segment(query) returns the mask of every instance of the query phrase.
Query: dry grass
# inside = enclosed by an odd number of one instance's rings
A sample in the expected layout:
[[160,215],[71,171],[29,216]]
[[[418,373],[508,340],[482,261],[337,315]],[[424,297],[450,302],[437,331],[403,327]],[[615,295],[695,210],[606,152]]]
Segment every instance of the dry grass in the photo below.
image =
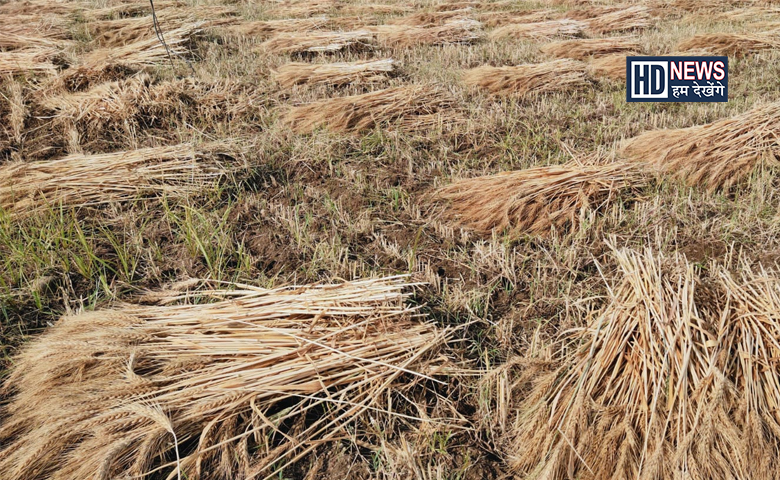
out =
[[44,48],[36,48],[32,49],[17,50],[9,52],[0,52],[0,75],[11,75],[33,73],[42,73],[51,75],[56,73],[57,69],[52,60],[56,58],[60,53],[58,49]]
[[459,9],[446,11],[432,12],[421,12],[391,20],[388,24],[420,27],[431,26],[440,26],[452,21],[467,18],[472,14],[472,8]]
[[318,32],[314,31],[298,33],[281,32],[261,44],[261,48],[274,53],[296,54],[301,53],[323,53],[336,52],[349,48],[370,46],[374,40],[374,34],[366,29],[347,32]]
[[673,130],[660,130],[647,132],[628,141],[621,152],[631,160],[645,164],[659,173],[675,177],[690,185],[713,191],[728,188],[745,180],[761,161],[775,163],[780,155],[778,140],[780,133],[780,103],[772,103],[758,106],[740,115],[705,125]]
[[11,15],[36,15],[51,14],[68,15],[83,10],[87,10],[87,6],[79,2],[64,0],[56,0],[52,1],[46,0],[26,0],[22,2],[10,2],[0,5],[0,16]]
[[549,20],[559,15],[558,11],[547,9],[540,9],[538,10],[514,11],[496,11],[476,13],[474,15],[475,18],[486,26],[491,28],[509,24],[524,23],[536,23]]
[[434,87],[413,85],[385,89],[365,94],[329,99],[292,108],[283,118],[283,122],[298,133],[309,133],[320,127],[336,132],[358,132],[371,129],[380,124],[406,118],[435,113],[450,106],[453,100],[441,90]]
[[514,38],[521,38],[544,39],[556,37],[576,37],[582,34],[587,25],[581,21],[566,19],[529,23],[509,24],[498,28],[492,31],[489,36],[493,39]]
[[696,35],[680,43],[676,49],[683,52],[694,50],[705,50],[713,54],[737,56],[745,55],[763,50],[780,48],[780,34],[776,33],[764,32],[765,33],[747,34],[717,33]]
[[330,25],[331,19],[325,15],[316,17],[297,19],[286,19],[263,21],[255,21],[243,22],[227,27],[228,32],[250,37],[266,38],[281,32],[291,33],[298,32],[303,32],[320,29]]
[[626,56],[628,54],[619,54],[607,55],[600,57],[591,59],[588,64],[587,70],[592,76],[599,77],[604,77],[615,80],[625,80],[626,76]]
[[326,85],[341,86],[354,83],[361,84],[379,83],[387,79],[397,69],[397,64],[392,58],[366,61],[329,63],[330,64],[316,64],[296,62],[285,64],[278,68],[273,77],[283,88],[291,88],[297,85]]
[[[95,43],[103,47],[120,47],[142,41],[156,38],[153,26],[153,20],[150,16],[91,22],[86,25]],[[191,11],[187,9],[177,9],[165,14],[158,14],[158,21],[165,29],[167,42],[167,31],[175,31],[174,35],[182,37],[188,37],[204,28],[234,23],[235,19],[221,19],[217,18],[204,22],[197,22]]]
[[516,475],[539,475],[549,478],[677,478],[681,476],[697,480],[717,478],[773,478],[777,471],[780,422],[777,413],[780,397],[775,359],[780,352],[780,282],[774,273],[742,266],[740,274],[734,275],[721,265],[711,264],[709,278],[680,256],[664,258],[647,249],[642,253],[626,250],[614,252],[620,275],[610,288],[607,305],[590,318],[586,327],[566,334],[552,372],[531,377],[526,385],[513,385],[524,393],[515,411],[514,435],[507,448]]
[[578,39],[555,42],[542,46],[541,50],[545,53],[561,58],[570,58],[579,60],[583,60],[589,57],[597,57],[617,53],[630,54],[641,51],[641,47],[638,41],[632,37],[612,37],[610,38],[586,39]]
[[464,80],[466,84],[484,89],[496,95],[503,95],[526,96],[577,89],[588,85],[585,74],[585,64],[577,61],[569,60],[556,60],[550,62],[502,67],[483,66],[466,71],[464,75]]
[[598,210],[608,204],[625,189],[639,187],[644,183],[640,170],[628,163],[614,163],[585,165],[577,163],[541,167],[461,180],[435,190],[432,194],[432,199],[446,204],[445,216],[460,225],[483,235],[488,235],[492,232],[505,233],[514,238],[530,235],[547,235],[553,231],[576,230],[582,215],[588,210]]
[[441,26],[423,27],[407,27],[395,25],[382,25],[368,28],[377,33],[378,41],[383,45],[395,48],[409,48],[419,45],[439,45],[468,44],[482,37],[481,24],[474,20],[463,19],[450,21]]
[[608,13],[586,20],[587,28],[589,31],[601,34],[643,29],[652,25],[652,20],[649,8],[645,6],[638,5]]
[[[78,91],[105,81],[116,80],[142,68],[154,66],[169,61],[168,53],[156,36],[118,47],[107,47],[94,50],[83,56],[80,63],[64,71],[49,88],[53,90],[63,88],[69,91]],[[187,54],[186,44],[190,41],[192,36],[200,31],[204,23],[197,22],[184,25],[176,29],[165,32],[166,43],[172,55],[176,58]]]
[[50,206],[81,207],[91,207],[113,202],[134,200],[140,197],[163,195],[171,198],[188,194],[213,184],[229,172],[227,166],[219,164],[211,156],[196,152],[191,145],[183,144],[178,146],[148,148],[136,150],[92,155],[74,154],[54,160],[31,162],[13,162],[0,166],[0,209],[14,215],[25,215]]
[[214,479],[267,478],[324,442],[363,437],[349,432],[349,425],[365,416],[395,415],[385,399],[394,390],[408,391],[417,381],[437,381],[417,371],[432,366],[427,356],[445,342],[449,332],[414,318],[415,312],[404,305],[406,284],[402,276],[332,285],[313,285],[267,290],[239,284],[236,291],[204,292],[223,300],[211,304],[146,307],[129,306],[64,317],[23,351],[4,387],[15,394],[5,409],[7,419],[0,428],[0,476],[22,480],[45,477],[52,479],[145,477],[154,470],[163,478]]

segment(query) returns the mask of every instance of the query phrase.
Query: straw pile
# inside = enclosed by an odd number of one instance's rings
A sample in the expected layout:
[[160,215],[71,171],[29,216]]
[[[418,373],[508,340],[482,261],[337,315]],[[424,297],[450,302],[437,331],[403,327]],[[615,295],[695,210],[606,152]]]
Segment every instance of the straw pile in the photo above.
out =
[[261,47],[270,52],[292,54],[309,52],[313,53],[336,52],[349,48],[370,45],[374,39],[374,34],[367,30],[358,30],[347,32],[309,32],[297,33],[281,32],[261,44]]
[[490,37],[494,39],[509,38],[521,38],[544,39],[558,36],[565,37],[573,37],[580,36],[587,25],[581,21],[566,19],[529,23],[509,24],[494,30],[490,33]]
[[524,96],[569,90],[583,87],[588,85],[585,75],[585,64],[573,60],[563,59],[543,63],[501,67],[483,66],[468,70],[464,73],[464,80],[466,84],[485,89],[494,95],[505,95]]
[[577,20],[586,20],[595,18],[621,11],[627,8],[625,5],[617,4],[619,5],[591,5],[570,10],[565,13],[566,18]]
[[66,15],[87,9],[87,5],[83,3],[66,0],[27,0],[19,2],[8,2],[0,6],[0,16],[11,15],[32,15],[53,14]]
[[683,181],[690,186],[702,187],[710,191],[729,188],[747,178],[761,161],[775,163],[780,155],[778,140],[780,133],[780,103],[771,103],[756,107],[740,115],[705,125],[673,130],[660,130],[647,132],[628,141],[621,152],[630,159],[646,165],[660,174],[670,175]]
[[0,148],[7,148],[12,142],[18,145],[21,142],[26,120],[29,113],[24,89],[21,83],[14,81],[14,79],[6,77],[5,79],[0,78],[0,96],[4,101],[0,103],[0,127],[4,141],[0,144]]
[[57,69],[52,60],[56,58],[59,54],[59,50],[50,48],[34,48],[32,49],[16,50],[8,52],[0,52],[0,75],[14,75],[28,73],[34,73],[55,74]]
[[296,19],[287,19],[263,21],[255,21],[243,22],[227,27],[228,32],[249,37],[267,38],[277,33],[284,32],[292,33],[295,32],[304,32],[319,29],[329,25],[330,19],[326,16],[319,16],[310,18]]
[[388,24],[420,27],[425,26],[441,26],[450,21],[467,17],[471,14],[471,7],[462,9],[434,12],[421,12],[391,20]]
[[395,120],[434,113],[452,105],[452,99],[436,87],[411,85],[391,88],[364,94],[330,99],[294,107],[284,116],[283,121],[297,133],[310,133],[321,126],[335,132],[358,132],[374,128],[378,124]]
[[586,20],[587,28],[589,31],[601,34],[607,33],[642,29],[651,26],[651,17],[649,7],[638,5],[608,13]]
[[441,26],[423,27],[409,27],[394,25],[382,25],[369,28],[377,33],[378,41],[385,46],[397,48],[405,48],[421,45],[469,44],[482,36],[480,23],[470,19],[460,19],[450,21]]
[[[153,27],[153,18],[150,16],[124,18],[120,19],[91,22],[86,25],[95,43],[104,47],[118,47],[148,39],[157,38]],[[185,9],[165,15],[158,14],[158,22],[166,27],[166,31],[180,28],[188,24],[194,25],[195,23],[193,19]]]
[[559,14],[555,10],[543,9],[541,10],[513,11],[494,11],[475,14],[475,18],[481,22],[487,27],[491,28],[516,23],[531,23],[549,20]]
[[[168,60],[168,54],[165,48],[155,36],[119,47],[111,47],[98,49],[86,54],[80,64],[65,71],[57,79],[56,84],[52,88],[62,87],[70,91],[82,90],[96,84],[106,81],[110,81],[125,77],[129,73],[144,67],[157,65]],[[165,32],[165,38],[172,55],[179,56],[187,53],[185,45],[193,35],[200,31],[203,23],[195,22]]]
[[705,50],[713,54],[722,55],[745,55],[763,50],[780,48],[780,34],[767,32],[752,34],[742,34],[722,33],[704,34],[696,35],[682,42],[677,46],[678,50],[683,52],[693,50]]
[[380,59],[382,60],[331,63],[327,64],[315,64],[295,62],[283,65],[274,73],[274,80],[284,88],[291,88],[297,85],[326,85],[341,86],[356,83],[365,84],[383,82],[395,71],[397,64],[393,59]]
[[604,77],[615,80],[625,80],[626,76],[626,54],[615,54],[591,59],[587,67],[589,74],[596,77]]
[[185,195],[203,188],[204,184],[212,184],[229,172],[203,151],[196,152],[191,145],[183,144],[169,147],[157,147],[95,155],[74,154],[54,160],[10,163],[0,166],[0,208],[14,215],[23,215],[44,208],[49,205],[72,207],[95,206],[112,202],[133,200],[141,196],[164,195],[174,197]]
[[363,437],[348,430],[351,423],[364,421],[368,412],[373,418],[396,415],[388,406],[388,395],[394,390],[406,396],[417,381],[440,382],[414,370],[433,368],[428,354],[445,343],[449,332],[415,318],[415,312],[404,305],[406,284],[402,276],[340,284],[297,286],[268,290],[237,284],[238,290],[204,292],[225,300],[210,304],[154,306],[130,306],[63,317],[19,355],[4,388],[14,394],[5,410],[7,418],[0,427],[0,477],[19,479],[147,478],[154,471],[154,478],[215,480],[265,478],[277,473],[326,441]]
[[738,275],[731,275],[723,266],[711,265],[712,276],[704,277],[695,266],[679,256],[669,259],[657,256],[648,250],[642,253],[625,250],[615,252],[620,274],[609,290],[609,301],[589,322],[587,327],[566,335],[560,343],[566,346],[548,374],[526,376],[526,384],[513,386],[523,399],[516,408],[515,435],[506,447],[515,475],[548,478],[689,478],[693,480],[720,478],[775,478],[780,460],[777,453],[780,445],[780,386],[777,359],[780,354],[780,281],[774,273],[742,266]]
[[612,37],[610,38],[586,39],[578,39],[554,42],[543,46],[541,50],[545,53],[561,58],[570,58],[579,60],[583,60],[589,57],[597,57],[617,53],[630,54],[640,51],[641,47],[638,41],[630,37]]
[[434,200],[446,203],[445,217],[480,234],[487,235],[494,231],[516,237],[527,235],[545,235],[554,230],[576,229],[581,216],[588,210],[597,210],[605,206],[622,191],[643,184],[643,178],[639,170],[629,163],[618,163],[587,165],[576,163],[561,165],[537,167],[523,170],[461,180],[436,190],[431,194]]

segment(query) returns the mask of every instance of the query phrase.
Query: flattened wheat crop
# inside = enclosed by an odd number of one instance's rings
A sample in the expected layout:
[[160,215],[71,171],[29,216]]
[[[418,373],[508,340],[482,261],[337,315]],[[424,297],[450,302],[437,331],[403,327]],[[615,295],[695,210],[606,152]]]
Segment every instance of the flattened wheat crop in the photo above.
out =
[[505,95],[524,96],[577,89],[588,85],[585,74],[585,64],[574,60],[563,59],[543,63],[501,67],[483,66],[468,70],[464,74],[464,82],[469,85],[478,87],[497,95]]
[[629,37],[613,37],[609,38],[587,39],[577,39],[554,42],[543,46],[541,50],[545,53],[561,58],[569,58],[581,60],[591,57],[603,56],[609,54],[619,53],[630,54],[641,51],[641,47],[639,43],[635,38]]
[[689,185],[703,188],[710,191],[728,188],[745,180],[760,162],[776,163],[780,154],[780,146],[777,139],[780,135],[780,103],[770,103],[758,106],[738,116],[717,121],[710,124],[680,129],[651,131],[630,139],[623,148],[623,155],[634,161],[642,163],[661,174],[675,177]]
[[561,19],[563,20],[554,20],[531,23],[525,23],[509,24],[498,28],[492,31],[489,36],[493,39],[512,38],[521,38],[546,39],[556,37],[574,37],[581,36],[587,25],[579,20]]
[[195,150],[191,145],[184,144],[168,147],[155,147],[136,150],[91,155],[75,154],[52,160],[28,162],[12,162],[0,166],[0,208],[14,215],[25,215],[50,206],[81,207],[90,207],[113,202],[131,200],[141,197],[164,194],[173,198],[197,191],[225,176],[229,170],[209,156]]
[[374,34],[366,29],[348,32],[316,32],[291,33],[285,32],[279,33],[261,44],[260,47],[270,52],[291,54],[300,53],[320,53],[335,52],[352,47],[372,45],[374,38]]
[[696,35],[680,43],[676,49],[683,52],[695,50],[705,50],[713,54],[739,56],[770,49],[776,49],[780,48],[780,33],[774,32],[762,32],[764,33],[748,34],[718,33]]
[[600,165],[584,165],[573,163],[557,166],[546,166],[486,176],[460,180],[435,190],[431,195],[432,199],[445,204],[445,216],[460,225],[481,234],[487,235],[494,231],[505,232],[512,237],[520,237],[524,235],[547,235],[553,231],[568,228],[574,229],[578,225],[581,213],[587,209],[597,209],[606,205],[617,195],[626,189],[641,187],[645,182],[639,170],[630,164],[618,162]]
[[777,448],[780,443],[780,386],[777,381],[780,372],[774,359],[780,352],[780,280],[775,272],[740,265],[736,274],[717,264],[709,265],[710,276],[681,256],[665,257],[647,249],[643,252],[620,250],[613,252],[620,272],[610,287],[608,303],[593,316],[586,327],[566,333],[555,345],[562,347],[548,374],[535,374],[525,384],[513,386],[524,394],[513,412],[516,420],[506,446],[512,470],[519,475],[584,478],[676,478],[681,475],[696,480],[719,478],[774,478],[780,459]]
[[397,69],[397,63],[392,59],[375,60],[351,62],[340,62],[324,64],[316,64],[297,62],[286,64],[278,68],[273,77],[283,88],[290,88],[297,85],[313,85],[322,84],[338,86],[354,83],[359,84],[377,83],[385,80]]
[[[418,372],[435,366],[428,357],[446,341],[450,332],[430,324],[405,305],[407,285],[403,276],[330,285],[291,286],[269,290],[234,284],[236,290],[201,292],[202,298],[217,297],[220,302],[158,306],[126,306],[64,317],[20,353],[4,387],[13,396],[3,410],[4,420],[0,428],[0,477],[21,480],[64,480],[96,478],[149,477],[218,480],[271,477],[328,440],[363,439],[365,430],[350,430],[350,423],[379,415],[396,415],[386,401],[391,390],[409,390],[415,379],[441,382]],[[399,413],[409,423],[416,418]]]
[[454,102],[450,96],[434,86],[409,86],[395,87],[364,94],[330,99],[294,107],[284,116],[283,121],[297,133],[309,133],[320,127],[336,132],[358,132],[373,128],[379,124],[438,112],[451,106]]

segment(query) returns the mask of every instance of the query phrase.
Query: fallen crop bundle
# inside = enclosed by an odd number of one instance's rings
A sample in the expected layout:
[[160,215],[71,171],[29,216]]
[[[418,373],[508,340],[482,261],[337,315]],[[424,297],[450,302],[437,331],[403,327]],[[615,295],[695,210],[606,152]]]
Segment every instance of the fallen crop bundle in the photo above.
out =
[[208,185],[212,185],[231,171],[204,150],[196,151],[191,145],[184,144],[168,147],[157,147],[95,155],[72,154],[55,160],[10,163],[0,166],[0,208],[14,215],[24,215],[50,206],[89,207],[113,202],[133,200],[139,197],[162,195],[176,197],[195,192]]
[[78,138],[83,147],[93,150],[103,150],[122,147],[121,140],[140,130],[173,118],[195,125],[221,122],[227,120],[247,120],[259,107],[257,87],[231,81],[204,82],[189,78],[155,84],[148,75],[139,74],[127,79],[100,84],[87,90],[73,93],[61,93],[44,97],[39,102],[43,114],[51,119],[52,128],[46,133],[55,133],[67,138]]
[[582,35],[583,32],[587,25],[581,21],[568,19],[562,19],[531,23],[525,23],[509,24],[496,29],[490,33],[490,37],[494,39],[509,38],[521,38],[544,39],[558,36],[565,37],[574,37]]
[[29,49],[0,52],[0,75],[12,75],[28,73],[39,73],[52,74],[56,73],[56,67],[52,61],[60,54],[59,50],[50,48],[34,48]]
[[382,59],[369,61],[343,62],[324,64],[314,64],[297,62],[286,64],[279,67],[273,78],[284,88],[290,88],[297,85],[307,85],[323,84],[339,86],[354,83],[366,84],[384,81],[396,68],[396,64],[393,59]]
[[412,309],[404,306],[406,284],[404,276],[331,285],[292,286],[268,290],[240,284],[235,291],[210,291],[202,294],[223,299],[217,303],[157,306],[128,306],[64,317],[23,351],[4,387],[14,395],[4,410],[6,418],[0,429],[0,477],[22,480],[144,477],[154,472],[161,478],[215,480],[270,477],[326,441],[350,439],[349,425],[366,415],[394,415],[386,400],[392,390],[409,390],[417,380],[438,381],[416,371],[429,368],[428,354],[444,343],[450,333],[420,320]]
[[643,163],[659,173],[670,175],[683,181],[690,186],[702,187],[710,191],[729,188],[745,179],[761,161],[777,162],[780,150],[777,139],[780,134],[780,103],[768,103],[754,108],[740,115],[705,125],[673,130],[650,131],[629,140],[621,152],[631,160]]
[[304,32],[319,29],[329,25],[331,21],[330,17],[324,16],[296,19],[286,19],[262,21],[255,21],[243,22],[227,27],[229,32],[249,37],[267,38],[277,33],[284,32],[292,33],[297,32]]
[[467,17],[471,14],[471,8],[460,9],[436,12],[421,12],[411,15],[395,19],[387,23],[394,25],[419,26],[441,26],[450,21]]
[[164,32],[168,51],[155,36],[119,47],[103,48],[95,50],[85,55],[82,63],[63,72],[57,79],[56,84],[52,88],[63,87],[70,91],[81,90],[95,84],[124,77],[128,72],[137,70],[143,67],[153,66],[169,59],[168,50],[174,57],[186,54],[185,44],[190,40],[191,36],[200,31],[203,23],[195,22]]
[[707,276],[683,257],[663,258],[646,249],[643,253],[623,249],[614,253],[620,271],[609,291],[608,303],[582,328],[565,335],[558,345],[565,346],[547,374],[537,374],[514,387],[523,397],[514,410],[517,419],[506,447],[512,468],[519,476],[538,475],[548,478],[690,478],[696,480],[719,478],[775,478],[777,471],[780,434],[778,367],[775,360],[780,353],[780,281],[775,273],[741,266],[739,274],[731,274],[721,265],[711,265]]
[[516,23],[531,23],[549,20],[559,14],[555,10],[545,9],[539,10],[515,11],[497,11],[483,12],[475,14],[475,18],[488,27],[496,27]]
[[625,80],[626,76],[626,54],[613,54],[591,59],[588,64],[587,69],[592,76],[599,77],[605,77],[616,80]]
[[372,43],[374,39],[374,34],[367,30],[359,30],[348,32],[299,32],[293,33],[281,32],[259,45],[264,49],[270,52],[291,54],[307,52],[311,53],[334,52],[357,46],[365,46]]
[[630,37],[612,37],[610,38],[586,39],[579,39],[554,42],[543,46],[541,50],[545,53],[561,58],[569,58],[581,60],[591,57],[603,56],[608,54],[619,53],[629,54],[640,51],[641,47],[638,41]]
[[380,123],[435,113],[450,106],[453,102],[449,95],[435,87],[412,85],[385,89],[365,94],[336,98],[315,102],[292,108],[282,120],[297,133],[310,133],[321,126],[335,132],[358,132],[373,128]]
[[627,163],[618,162],[605,164],[584,165],[576,163],[541,167],[461,180],[435,190],[431,196],[433,200],[446,204],[445,216],[464,227],[486,235],[492,232],[505,232],[512,237],[527,235],[543,235],[568,227],[573,229],[578,225],[581,214],[588,209],[596,210],[605,206],[616,196],[627,189],[640,187],[645,183],[639,169]]
[[585,64],[574,60],[562,59],[544,63],[502,67],[482,66],[466,71],[464,75],[464,80],[466,84],[479,87],[497,95],[506,95],[525,96],[576,89],[588,85],[585,75]]
[[405,48],[420,45],[468,44],[478,39],[482,36],[480,23],[471,19],[457,19],[446,22],[443,26],[417,27],[407,27],[399,25],[381,25],[369,28],[377,33],[378,41],[385,46],[396,48]]
[[[151,16],[125,18],[113,20],[90,22],[87,26],[94,42],[104,47],[118,47],[156,37],[153,25],[153,17]],[[182,9],[181,11],[173,11],[166,15],[158,15],[160,24],[165,25],[167,30],[174,30],[189,24],[197,24],[187,10]]]
[[646,28],[651,25],[651,17],[649,7],[637,5],[607,13],[584,21],[586,22],[588,30],[598,33],[604,33],[634,30]]
[[720,55],[745,55],[763,50],[780,48],[780,33],[764,32],[762,33],[748,34],[717,33],[696,35],[680,43],[677,48],[681,51],[704,50]]

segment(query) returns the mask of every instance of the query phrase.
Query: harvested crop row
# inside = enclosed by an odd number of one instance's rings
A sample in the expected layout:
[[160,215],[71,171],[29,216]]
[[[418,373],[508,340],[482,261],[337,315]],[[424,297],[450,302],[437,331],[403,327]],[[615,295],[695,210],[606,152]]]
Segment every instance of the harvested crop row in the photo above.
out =
[[570,58],[579,60],[583,60],[589,57],[603,56],[608,54],[621,53],[628,54],[641,51],[641,47],[638,41],[631,37],[613,37],[609,38],[587,39],[579,39],[554,42],[543,46],[541,50],[545,53],[561,58]]
[[51,75],[56,73],[57,69],[53,61],[61,54],[61,50],[50,48],[35,48],[31,49],[16,50],[7,52],[0,52],[0,75],[13,75],[29,73],[40,73]]
[[723,55],[740,56],[769,49],[776,49],[780,48],[780,33],[765,32],[764,33],[750,34],[717,33],[696,35],[682,42],[677,46],[678,50],[684,52],[694,50],[705,50],[714,54]]
[[268,290],[236,284],[237,290],[200,292],[221,299],[218,303],[159,306],[128,306],[64,317],[23,351],[4,387],[15,394],[3,412],[7,417],[0,428],[0,476],[20,480],[148,477],[155,469],[161,477],[212,480],[270,477],[324,442],[352,436],[348,425],[389,411],[385,400],[392,390],[409,391],[414,380],[438,381],[416,371],[435,366],[429,358],[447,339],[450,332],[424,322],[405,304],[407,285],[403,276],[331,285],[292,286]]
[[489,36],[493,39],[512,38],[546,39],[556,37],[574,37],[581,36],[588,25],[580,21],[567,19],[529,23],[525,23],[509,24],[498,28],[492,31]]
[[165,195],[172,197],[187,195],[217,181],[230,171],[203,150],[197,152],[191,145],[183,144],[169,147],[157,147],[128,151],[91,155],[75,154],[54,160],[31,162],[14,162],[0,166],[0,208],[14,215],[25,215],[51,206],[80,207],[89,207],[113,202],[133,200],[139,197]]
[[[716,478],[774,478],[780,460],[776,448],[780,441],[778,368],[774,360],[780,353],[780,281],[776,273],[742,266],[736,275],[717,263],[701,270],[681,256],[661,257],[648,249],[641,253],[623,249],[613,252],[620,272],[609,289],[608,303],[589,320],[587,327],[565,334],[558,345],[568,345],[553,362],[547,374],[532,370],[513,386],[522,398],[511,412],[516,420],[506,446],[511,468],[521,476],[541,472],[551,478],[615,478],[675,478],[682,475],[697,480]],[[528,353],[531,364],[535,352]]]
[[291,108],[282,121],[298,133],[309,133],[320,127],[336,132],[358,132],[374,128],[378,124],[404,118],[435,113],[452,105],[453,100],[437,87],[411,85],[386,89],[364,94],[325,100]]
[[604,77],[615,80],[625,80],[626,76],[626,54],[613,54],[590,59],[587,68],[587,70],[591,76],[598,77]]
[[574,60],[563,59],[544,63],[502,67],[483,66],[466,71],[464,75],[464,82],[469,85],[479,87],[497,95],[527,96],[560,91],[566,91],[583,87],[588,85],[585,73],[585,64]]
[[407,16],[391,20],[388,24],[420,27],[431,26],[440,26],[452,21],[469,17],[473,10],[469,8],[438,12],[422,12]]
[[585,20],[588,30],[600,34],[643,29],[651,26],[651,18],[650,11],[648,7],[638,5],[618,10],[611,12]]
[[303,53],[326,53],[335,52],[350,48],[369,45],[374,42],[374,34],[366,29],[348,32],[314,32],[296,33],[282,32],[277,34],[259,46],[265,50],[274,53],[294,54]]
[[391,59],[381,59],[381,60],[316,64],[297,62],[286,64],[278,68],[273,77],[283,88],[291,88],[297,85],[326,85],[341,86],[354,83],[364,84],[377,83],[386,80],[395,71],[397,64]]
[[481,23],[470,19],[460,19],[450,21],[441,26],[417,27],[407,27],[395,25],[382,25],[368,28],[376,33],[380,44],[393,48],[407,48],[419,45],[433,45],[468,44],[482,37]]
[[745,180],[761,161],[776,162],[780,156],[778,141],[780,134],[780,103],[771,103],[756,107],[736,117],[720,120],[710,124],[679,129],[650,131],[629,140],[621,152],[633,161],[642,163],[659,173],[677,178],[689,185],[703,188],[711,191],[728,188]]
[[508,11],[510,12],[501,11],[477,13],[473,16],[487,27],[497,27],[509,24],[530,23],[536,23],[549,20],[559,15],[555,10],[543,9],[541,10],[519,11]]
[[638,188],[646,183],[639,169],[629,163],[619,162],[606,164],[586,165],[571,163],[563,165],[537,167],[523,170],[461,180],[435,190],[432,194],[433,199],[446,205],[445,216],[459,225],[488,236],[491,232],[503,232],[515,238],[525,235],[546,235],[555,230],[576,229],[583,211],[590,209],[596,210],[606,205],[616,196],[627,189]]

